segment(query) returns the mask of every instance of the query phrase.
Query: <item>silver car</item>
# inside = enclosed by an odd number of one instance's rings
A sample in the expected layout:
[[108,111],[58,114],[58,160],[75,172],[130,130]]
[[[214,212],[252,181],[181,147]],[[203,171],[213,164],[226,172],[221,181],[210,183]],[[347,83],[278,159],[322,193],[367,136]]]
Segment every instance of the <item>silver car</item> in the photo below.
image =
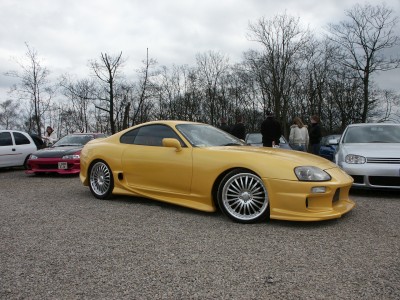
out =
[[353,124],[348,126],[343,133],[335,154],[335,162],[354,179],[353,187],[384,189],[400,189],[400,124],[378,123],[365,123],[361,124]]

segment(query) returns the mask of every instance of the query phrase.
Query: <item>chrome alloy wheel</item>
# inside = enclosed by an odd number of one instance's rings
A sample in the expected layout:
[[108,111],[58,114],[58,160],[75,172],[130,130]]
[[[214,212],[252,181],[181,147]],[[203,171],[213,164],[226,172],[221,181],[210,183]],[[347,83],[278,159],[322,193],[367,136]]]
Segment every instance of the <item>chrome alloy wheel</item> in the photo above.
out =
[[268,207],[269,201],[267,192],[261,179],[256,175],[249,173],[238,173],[227,180],[223,187],[222,194],[222,202],[225,209],[231,216],[240,221],[249,221],[254,220],[264,214]]
[[95,194],[100,197],[101,197],[105,196],[111,192],[110,189],[112,189],[112,176],[111,172],[109,168],[105,163],[101,162],[96,162],[91,169],[90,174],[90,186],[94,194]]

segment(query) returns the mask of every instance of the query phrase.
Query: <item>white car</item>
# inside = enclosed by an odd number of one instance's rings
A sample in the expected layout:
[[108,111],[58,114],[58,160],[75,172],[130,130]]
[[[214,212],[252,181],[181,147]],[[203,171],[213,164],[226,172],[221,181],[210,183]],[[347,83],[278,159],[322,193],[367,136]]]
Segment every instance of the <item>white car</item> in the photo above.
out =
[[7,167],[15,167],[22,166],[26,167],[27,159],[29,158],[30,154],[36,151],[37,147],[31,136],[27,133],[22,131],[12,130],[0,130],[0,168]]
[[347,173],[354,178],[353,187],[384,189],[400,189],[400,124],[377,123],[350,124],[345,130],[341,138],[335,154],[335,162]]

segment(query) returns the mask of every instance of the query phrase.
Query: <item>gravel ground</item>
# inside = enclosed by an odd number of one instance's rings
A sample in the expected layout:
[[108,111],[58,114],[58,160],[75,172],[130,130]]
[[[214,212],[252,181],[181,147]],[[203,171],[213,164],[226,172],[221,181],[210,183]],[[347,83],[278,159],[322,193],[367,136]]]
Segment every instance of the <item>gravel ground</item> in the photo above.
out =
[[400,299],[400,198],[398,192],[374,192],[352,191],[352,197],[358,206],[339,220],[312,223],[273,221],[249,225],[236,224],[219,213],[204,213],[143,199],[119,196],[107,201],[95,200],[87,187],[83,187],[77,176],[28,176],[21,170],[0,170],[0,299],[272,299]]

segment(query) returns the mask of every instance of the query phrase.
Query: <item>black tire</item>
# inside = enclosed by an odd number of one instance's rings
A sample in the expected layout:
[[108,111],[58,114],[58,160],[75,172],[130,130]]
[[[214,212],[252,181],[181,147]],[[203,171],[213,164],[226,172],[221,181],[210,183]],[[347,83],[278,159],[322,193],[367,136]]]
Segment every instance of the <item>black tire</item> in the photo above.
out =
[[109,166],[105,162],[101,161],[95,161],[91,166],[89,170],[89,186],[92,193],[97,199],[108,199],[111,197],[114,186],[113,174]]
[[29,168],[27,163],[30,156],[29,154],[25,159],[24,161],[23,168],[26,170]]
[[269,199],[267,191],[261,178],[247,170],[241,169],[237,169],[228,173],[221,182],[218,189],[218,204],[222,212],[233,221],[241,223],[252,223],[269,219]]

